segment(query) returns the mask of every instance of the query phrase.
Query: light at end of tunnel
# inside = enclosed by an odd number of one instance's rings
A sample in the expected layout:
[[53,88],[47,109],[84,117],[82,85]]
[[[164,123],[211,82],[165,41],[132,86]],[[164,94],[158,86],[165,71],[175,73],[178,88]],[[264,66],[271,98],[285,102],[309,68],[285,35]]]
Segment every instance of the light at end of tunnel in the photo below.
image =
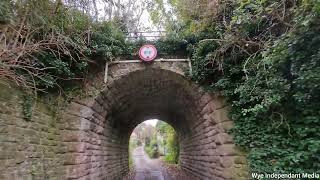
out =
[[155,127],[158,121],[158,119],[149,119],[151,120],[147,120],[142,123],[145,123],[151,125]]

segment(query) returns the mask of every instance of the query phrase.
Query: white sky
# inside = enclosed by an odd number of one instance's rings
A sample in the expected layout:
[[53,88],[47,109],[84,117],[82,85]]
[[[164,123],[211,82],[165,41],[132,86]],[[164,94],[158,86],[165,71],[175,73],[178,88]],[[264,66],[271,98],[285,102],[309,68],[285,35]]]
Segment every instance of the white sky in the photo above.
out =
[[[151,18],[151,17],[148,11],[146,10],[144,10],[140,19],[140,23],[138,29],[139,30],[146,30],[144,29],[153,30],[157,30],[155,26],[154,28]],[[99,19],[104,19],[106,15],[104,10],[105,6],[102,0],[98,0],[97,2],[97,6],[99,13]],[[136,0],[137,3],[136,4],[138,5],[144,2],[141,0]],[[128,0],[119,0],[122,2],[128,2]]]
[[147,10],[145,10],[142,15],[140,20],[142,28],[149,28],[151,30],[155,30],[157,29],[153,29],[152,25],[153,27],[152,21],[150,15]]
[[159,121],[156,119],[152,119],[150,120],[145,121],[142,123],[145,123],[151,125],[155,127],[157,122]]

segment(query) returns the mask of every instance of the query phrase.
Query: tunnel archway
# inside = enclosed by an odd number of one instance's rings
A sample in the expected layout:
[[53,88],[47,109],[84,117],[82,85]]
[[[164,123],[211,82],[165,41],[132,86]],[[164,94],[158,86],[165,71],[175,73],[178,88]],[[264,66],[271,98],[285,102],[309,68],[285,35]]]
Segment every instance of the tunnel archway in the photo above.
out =
[[129,146],[129,164],[131,173],[124,179],[133,179],[137,180],[150,179],[176,179],[176,178],[188,180],[189,178],[176,166],[179,161],[179,140],[175,130],[172,126],[165,122],[161,120],[148,120],[139,124],[134,130],[130,137]]
[[227,132],[232,126],[232,122],[227,115],[227,106],[224,102],[222,97],[217,94],[209,94],[200,87],[185,77],[180,64],[160,65],[156,63],[149,65],[133,65],[121,64],[114,66],[110,73],[111,78],[104,90],[92,100],[73,102],[68,114],[70,120],[74,120],[72,125],[76,124],[78,128],[76,131],[66,131],[66,138],[75,137],[81,150],[72,154],[72,163],[67,163],[67,176],[71,178],[88,177],[96,179],[118,179],[128,172],[128,146],[130,135],[136,126],[147,119],[165,119],[177,132],[180,142],[180,167],[192,176],[201,179],[230,179],[243,176],[244,166],[242,161],[237,162],[237,158],[243,158],[242,154],[237,151],[231,137]]
[[180,145],[179,142],[179,138],[177,134],[175,129],[169,124],[162,120],[154,119],[150,119],[152,120],[147,120],[141,123],[135,127],[133,131],[130,136],[129,148],[131,145],[131,150],[137,147],[142,146],[149,151],[148,153],[150,158],[158,158],[162,156],[169,158],[169,154],[171,159],[168,159],[168,162],[172,164],[178,164],[179,158],[179,149]]

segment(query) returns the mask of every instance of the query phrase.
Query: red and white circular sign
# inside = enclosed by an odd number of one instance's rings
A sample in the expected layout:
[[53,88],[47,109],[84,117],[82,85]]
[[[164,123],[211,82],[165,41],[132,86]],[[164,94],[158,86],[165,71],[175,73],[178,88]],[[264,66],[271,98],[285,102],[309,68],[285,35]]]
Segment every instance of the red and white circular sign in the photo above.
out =
[[147,45],[142,46],[139,51],[139,56],[141,59],[142,60],[146,62],[150,62],[154,60],[156,58],[157,54],[157,50],[154,45],[151,45],[147,44]]

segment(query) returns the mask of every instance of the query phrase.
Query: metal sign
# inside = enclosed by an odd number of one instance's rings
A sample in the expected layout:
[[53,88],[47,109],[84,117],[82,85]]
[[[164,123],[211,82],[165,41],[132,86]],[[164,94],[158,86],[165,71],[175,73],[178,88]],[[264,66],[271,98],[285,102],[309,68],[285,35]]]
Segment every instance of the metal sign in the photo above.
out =
[[139,56],[142,61],[149,62],[153,61],[157,56],[157,50],[154,45],[150,45],[148,44],[143,46],[142,46],[139,51]]

